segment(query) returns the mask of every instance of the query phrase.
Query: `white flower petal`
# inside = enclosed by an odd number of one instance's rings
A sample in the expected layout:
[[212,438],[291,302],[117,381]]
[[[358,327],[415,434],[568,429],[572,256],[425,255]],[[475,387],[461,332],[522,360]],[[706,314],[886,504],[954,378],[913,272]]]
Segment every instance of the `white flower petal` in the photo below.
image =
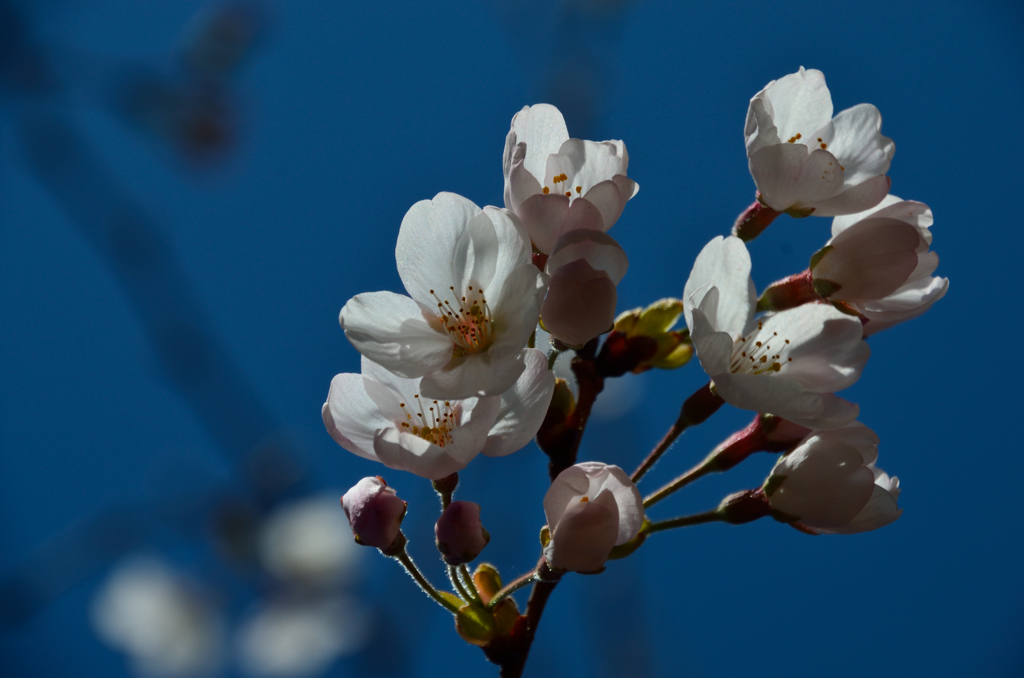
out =
[[570,199],[562,194],[536,194],[525,200],[516,211],[524,225],[534,246],[542,253],[550,254],[559,238],[566,233],[577,230],[591,230],[602,231],[606,230],[602,213],[594,204],[584,199],[573,200],[570,206]]
[[342,308],[339,320],[347,338],[360,353],[399,375],[409,378],[418,377],[444,366],[452,357],[453,343],[446,333],[428,323],[421,306],[408,297],[389,292],[375,292],[356,295]]
[[508,455],[527,445],[537,433],[547,413],[554,389],[554,374],[547,369],[547,358],[540,350],[524,348],[522,358],[526,368],[512,388],[501,396],[501,405],[495,422],[488,434],[486,443],[482,451],[484,455],[495,457]]
[[716,311],[718,299],[717,288],[712,287],[703,299],[701,307],[693,310],[691,336],[699,360],[706,373],[713,378],[717,375],[729,372],[734,346],[734,340],[728,333],[715,331],[713,322],[706,311]]
[[711,285],[718,289],[720,301],[712,323],[715,329],[730,334],[734,339],[740,335],[752,313],[756,302],[756,290],[750,277],[751,259],[743,241],[733,236],[727,237],[717,236],[706,245],[697,257],[683,292],[684,314],[688,328],[693,329],[692,312],[701,302]]
[[846,173],[846,181],[848,185],[858,185],[874,177],[886,174],[890,166],[895,150],[893,140],[879,133],[882,121],[880,113],[876,107],[870,104],[861,104],[840,112],[835,118],[824,125],[814,136],[820,137],[831,153],[842,163]]
[[551,566],[577,572],[597,572],[603,567],[615,543],[618,531],[618,507],[609,491],[586,501],[578,501],[568,507],[551,534],[551,540],[545,549],[545,557]]
[[617,292],[615,284],[604,271],[595,270],[583,259],[573,261],[557,269],[551,277],[547,296],[541,310],[544,325],[553,337],[570,346],[580,346],[612,328],[616,316]]
[[628,258],[621,246],[610,236],[598,231],[578,230],[567,233],[560,238],[547,262],[546,270],[549,275],[553,275],[558,268],[576,260],[585,260],[593,269],[605,272],[615,285],[619,284],[628,270]]
[[870,348],[862,339],[863,330],[859,320],[843,313],[828,304],[809,304],[766,316],[755,336],[769,338],[777,335],[778,340],[790,340],[785,348],[776,349],[774,344],[772,350],[781,350],[781,367],[777,375],[764,375],[768,378],[785,377],[798,380],[805,388],[824,393],[830,393],[844,389],[856,382],[870,354]]
[[433,289],[446,290],[457,283],[451,269],[456,247],[471,220],[482,211],[471,201],[454,193],[440,193],[431,200],[425,200],[415,203],[406,214],[401,224],[396,247],[396,258],[399,275],[410,297],[432,309],[436,302],[429,290]]
[[497,359],[489,353],[480,353],[453,359],[446,366],[423,377],[420,386],[423,397],[451,400],[479,396],[499,396],[512,387],[523,371],[524,367],[517,354]]
[[898,480],[894,479],[896,483],[896,489],[893,493],[885,487],[876,484],[866,506],[847,524],[832,528],[818,530],[825,533],[842,534],[853,534],[878,529],[887,525],[899,518],[902,513],[897,504],[898,492]]
[[557,108],[548,104],[538,104],[525,107],[513,117],[510,132],[506,141],[506,157],[510,156],[510,146],[518,144],[526,144],[526,156],[523,164],[525,169],[536,178],[540,179],[544,177],[548,156],[557,152],[569,137],[563,116]]
[[817,529],[834,529],[848,524],[867,504],[875,486],[873,472],[862,464],[862,454],[853,447],[838,441],[831,441],[826,444],[804,443],[781,458],[772,472],[772,476],[785,478],[769,497],[770,507],[796,519],[800,524]]
[[830,198],[818,201],[814,206],[814,216],[833,216],[866,210],[878,204],[888,193],[892,180],[887,176],[876,176],[858,185],[846,189]]
[[831,119],[833,112],[831,97],[822,72],[814,69],[806,70],[802,66],[797,73],[790,74],[770,83],[755,98],[762,97],[767,98],[771,104],[770,112],[778,137],[783,143],[799,134],[802,142]]
[[368,396],[363,386],[363,377],[358,374],[339,374],[333,378],[327,399],[322,408],[322,417],[328,432],[337,443],[345,449],[359,456],[376,461],[377,457],[373,451],[373,442],[376,431],[392,425],[381,413],[375,402]]
[[918,266],[920,246],[928,247],[916,227],[900,220],[881,217],[872,217],[861,221],[832,238],[829,251],[812,268],[814,280],[826,280],[839,285],[839,290],[829,295],[829,300],[852,301],[880,299],[894,292],[907,282]]

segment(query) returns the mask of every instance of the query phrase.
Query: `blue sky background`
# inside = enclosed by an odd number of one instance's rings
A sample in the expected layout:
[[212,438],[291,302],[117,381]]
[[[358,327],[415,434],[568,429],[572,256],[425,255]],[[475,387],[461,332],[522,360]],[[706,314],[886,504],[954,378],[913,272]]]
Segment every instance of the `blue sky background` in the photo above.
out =
[[[143,206],[165,234],[227,355],[310,466],[314,485],[344,490],[363,476],[387,471],[337,448],[324,431],[319,411],[334,373],[358,370],[358,357],[337,326],[337,311],[356,292],[401,289],[392,254],[401,216],[416,201],[450,190],[482,204],[502,204],[501,154],[510,119],[523,105],[546,101],[563,106],[572,136],[626,141],[639,191],[612,232],[630,256],[630,270],[618,291],[622,310],[681,293],[696,253],[754,199],[741,136],[748,99],[769,81],[806,66],[824,71],[837,111],[865,101],[878,105],[897,151],[890,173],[894,194],[931,205],[940,274],[951,278],[950,293],[925,316],[871,338],[872,356],[859,383],[846,392],[881,439],[879,467],[902,478],[904,516],[886,530],[849,537],[809,537],[769,520],[738,527],[709,525],[659,535],[599,577],[568,576],[553,596],[526,674],[537,676],[649,676],[938,675],[1018,676],[1024,673],[1024,603],[1019,488],[1024,466],[1017,426],[1022,400],[1020,290],[1024,75],[1024,9],[1018,2],[633,2],[356,3],[306,0],[273,4],[265,38],[231,84],[240,115],[236,150],[223,162],[199,167],[110,112],[103,74],[122,58],[172,73],[174,47],[202,3],[189,0],[48,0],[19,5],[71,86],[42,107],[72,120],[119,187]],[[166,378],[125,288],[24,158],[24,102],[0,89],[0,570],[8,572],[78,522],[107,506],[148,504],[229,481],[230,472],[209,432]],[[87,604],[103,573],[101,568],[26,624],[0,637],[0,674],[16,676],[126,676],[123,658],[97,641],[88,625]],[[459,498],[480,502],[493,540],[485,556],[511,578],[536,561],[547,460],[532,446],[508,458],[476,460],[464,474]],[[394,676],[497,675],[391,562],[367,557],[363,594],[397,624]],[[695,363],[675,373],[645,374],[611,387],[580,456],[634,468],[677,415],[679,404],[706,379]],[[830,220],[781,218],[751,247],[758,287],[801,269],[829,235]],[[640,487],[647,492],[687,468],[747,420],[747,414],[726,408],[699,429],[687,433]],[[773,461],[766,454],[723,476],[703,480],[653,511],[655,519],[706,510],[727,493],[759,485]],[[414,555],[432,572],[434,502],[426,482],[391,471],[384,476],[410,504],[406,528]],[[146,543],[198,571],[219,571],[201,538],[161,528]],[[372,656],[337,664],[332,675],[372,675]]]

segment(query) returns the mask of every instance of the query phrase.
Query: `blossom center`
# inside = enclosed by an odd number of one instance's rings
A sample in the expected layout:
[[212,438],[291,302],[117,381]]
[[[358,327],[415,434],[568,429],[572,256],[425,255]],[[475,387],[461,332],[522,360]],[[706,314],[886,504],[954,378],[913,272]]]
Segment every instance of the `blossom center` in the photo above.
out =
[[406,421],[400,423],[401,429],[442,448],[452,443],[452,432],[459,427],[460,408],[449,401],[440,402],[436,400],[426,403],[428,409],[424,410],[425,401],[417,394],[413,396],[418,411],[411,411],[405,402],[399,404],[406,417]]
[[769,335],[760,333],[763,323],[758,321],[758,332],[754,332],[747,336],[740,336],[735,342],[729,371],[735,374],[752,374],[757,375],[774,373],[780,371],[784,363],[793,361],[791,357],[782,356],[790,344],[790,339],[779,338],[777,331]]
[[573,192],[577,197],[582,194],[583,186],[577,185],[573,191],[569,178],[565,173],[561,173],[552,177],[551,182],[553,188],[545,184],[542,189],[543,194],[549,194],[553,191],[556,193],[563,193],[566,197],[573,198]]
[[482,289],[469,285],[465,295],[459,297],[452,286],[449,289],[455,302],[437,295],[434,290],[429,290],[436,300],[440,320],[444,329],[455,343],[455,357],[483,352],[490,346],[493,338],[493,317]]

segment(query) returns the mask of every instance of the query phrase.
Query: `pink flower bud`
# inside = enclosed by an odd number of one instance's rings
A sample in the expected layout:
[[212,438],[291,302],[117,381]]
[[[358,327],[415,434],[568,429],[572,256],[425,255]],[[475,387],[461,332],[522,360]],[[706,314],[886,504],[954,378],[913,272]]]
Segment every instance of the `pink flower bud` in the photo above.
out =
[[377,476],[363,478],[341,498],[341,504],[347,516],[357,543],[382,549],[386,549],[393,544],[400,532],[400,526],[406,512],[406,502],[397,497],[395,490],[387,486],[383,478]]
[[470,562],[475,559],[490,541],[490,534],[483,528],[480,516],[480,506],[474,502],[453,501],[444,511],[435,526],[436,543],[444,561],[450,565],[459,565]]

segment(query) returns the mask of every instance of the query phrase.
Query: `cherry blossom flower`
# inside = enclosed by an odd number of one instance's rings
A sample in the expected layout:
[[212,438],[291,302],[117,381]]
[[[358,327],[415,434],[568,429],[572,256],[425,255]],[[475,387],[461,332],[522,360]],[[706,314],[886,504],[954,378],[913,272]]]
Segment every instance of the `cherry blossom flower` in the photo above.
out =
[[553,105],[539,104],[525,107],[513,117],[504,152],[505,206],[520,216],[535,247],[544,254],[551,254],[560,237],[572,230],[585,229],[606,232],[615,224],[628,200],[638,192],[638,184],[626,177],[629,156],[622,141],[593,142],[570,138],[562,115]]
[[341,497],[341,504],[357,543],[386,550],[393,544],[398,536],[406,512],[407,504],[398,497],[394,489],[389,487],[382,477],[365,477]]
[[434,199],[417,202],[404,217],[395,249],[399,275],[410,297],[388,292],[363,293],[352,298],[340,312],[340,323],[348,339],[360,353],[402,378],[424,378],[420,387],[423,397],[447,399],[500,395],[513,385],[524,369],[519,355],[536,325],[547,278],[531,264],[531,251],[517,218],[507,211],[491,207],[481,209],[467,199],[451,193],[439,193]]
[[832,216],[862,211],[879,203],[888,192],[891,181],[886,175],[895,151],[892,140],[880,134],[881,116],[877,108],[869,104],[861,104],[840,112],[834,119],[831,97],[822,72],[801,67],[799,71],[772,82],[751,99],[745,126],[746,147],[750,171],[758,188],[760,201],[771,209],[797,216]]
[[877,529],[896,520],[903,511],[896,506],[900,491],[898,478],[889,476],[876,467],[878,437],[870,428],[856,422],[844,428],[810,434],[795,449],[781,457],[764,484],[764,492],[776,518],[816,533],[849,534]]
[[843,302],[865,319],[864,334],[869,335],[920,315],[946,294],[949,279],[932,276],[939,263],[937,254],[928,250],[933,238],[929,229],[933,221],[932,213],[927,205],[889,195],[877,206],[864,212],[835,218],[832,227],[832,237],[824,249],[815,256],[811,268],[815,289],[828,300]]
[[541,315],[545,328],[557,339],[570,346],[581,346],[593,338],[609,330],[614,323],[617,298],[617,286],[628,269],[628,257],[614,239],[601,231],[577,230],[565,234],[560,238],[546,264],[546,271],[550,278],[548,293],[541,308]]
[[420,389],[427,379],[407,379],[399,377],[364,357],[362,361],[362,374],[339,374],[334,377],[327,400],[322,409],[323,420],[328,431],[338,444],[356,455],[433,480],[440,479],[464,468],[479,452],[491,456],[504,456],[522,448],[533,438],[542,423],[554,389],[554,376],[547,370],[546,355],[535,349],[524,349],[519,357],[521,374],[510,390],[500,396],[446,400],[427,398]]
[[597,462],[584,462],[570,467],[558,475],[545,496],[543,504],[548,523],[550,538],[544,549],[545,559],[554,568],[582,572],[596,572],[602,570],[612,549],[631,540],[638,534],[644,519],[643,501],[637,488],[621,468]]
[[857,418],[858,406],[832,394],[855,383],[870,354],[859,320],[823,303],[808,304],[755,319],[755,287],[750,277],[751,263],[747,249],[739,237],[718,237],[707,244],[698,256],[684,291],[684,312],[698,358],[724,400],[738,408],[777,415],[810,429],[838,428]]

